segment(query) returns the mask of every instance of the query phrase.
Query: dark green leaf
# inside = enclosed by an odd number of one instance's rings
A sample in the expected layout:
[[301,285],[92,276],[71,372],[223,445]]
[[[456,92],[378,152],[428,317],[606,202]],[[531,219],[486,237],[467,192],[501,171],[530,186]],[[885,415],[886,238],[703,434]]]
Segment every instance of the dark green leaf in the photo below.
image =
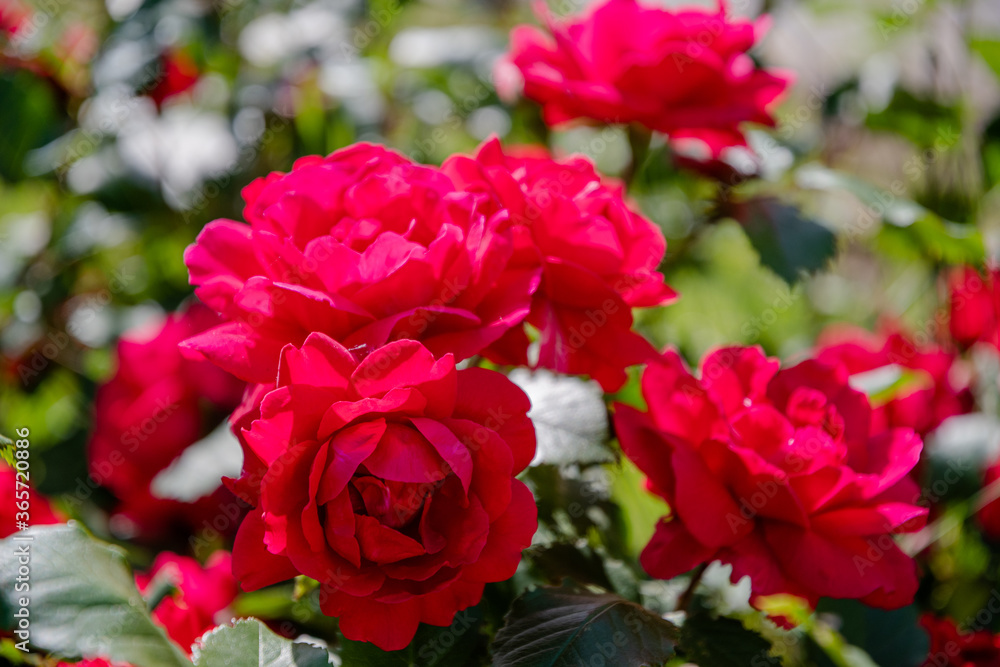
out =
[[678,631],[677,627],[638,605],[612,594],[597,594],[568,585],[561,588],[541,588],[528,592],[516,600],[506,618],[506,624],[497,634],[493,645],[494,667],[575,667],[582,664],[622,667],[659,666],[674,656],[674,649]]
[[772,270],[790,284],[797,282],[803,274],[813,272],[823,268],[836,253],[836,238],[828,228],[811,220],[804,218],[798,210],[773,198],[762,197],[735,204],[732,215],[740,222],[752,244],[759,254],[763,264]]
[[17,180],[24,175],[24,162],[28,152],[56,138],[60,130],[60,114],[52,87],[47,81],[23,69],[0,73],[0,126],[7,129],[0,134],[0,174],[4,179]]
[[[31,644],[59,654],[92,656],[98,655],[144,667],[190,667],[190,663],[179,648],[151,620],[147,609],[121,552],[90,537],[75,525],[36,526],[0,543],[4,556],[0,564],[0,584],[8,610],[4,625],[11,628],[13,615],[20,609],[19,597],[29,597]],[[16,592],[19,558],[11,555],[26,544],[29,548],[29,592]],[[19,537],[32,536],[32,541],[14,541]]]
[[291,641],[274,633],[257,619],[243,619],[230,626],[219,627],[203,636],[196,645],[194,652],[194,662],[199,667],[242,667],[250,665],[261,667],[328,667],[331,663],[327,650],[308,644]]
[[942,130],[957,131],[962,127],[961,111],[955,106],[943,105],[932,99],[918,97],[901,88],[897,88],[890,102],[886,108],[867,116],[866,123],[870,129],[901,135],[920,147],[931,147],[941,135]]
[[929,650],[929,640],[925,631],[919,626],[917,608],[912,606],[890,611],[871,608],[855,600],[841,600],[821,599],[816,611],[836,614],[841,620],[840,633],[849,643],[866,651],[875,663],[882,667],[916,667],[922,664]]
[[681,629],[679,650],[688,661],[703,667],[766,667],[780,665],[779,659],[770,656],[771,643],[756,633],[745,628],[739,620],[724,617],[712,618],[706,614],[696,614],[687,619]]

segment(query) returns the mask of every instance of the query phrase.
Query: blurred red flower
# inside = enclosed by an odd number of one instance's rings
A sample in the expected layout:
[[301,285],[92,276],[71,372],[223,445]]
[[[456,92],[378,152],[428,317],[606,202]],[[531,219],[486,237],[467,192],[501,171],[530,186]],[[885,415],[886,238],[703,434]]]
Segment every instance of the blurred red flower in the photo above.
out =
[[951,337],[961,346],[968,347],[977,342],[983,342],[1000,348],[1000,330],[997,325],[1000,320],[1000,268],[987,268],[984,276],[974,268],[968,266],[954,270],[949,277],[950,300],[949,307]]
[[136,582],[140,592],[147,596],[161,590],[165,592],[165,596],[156,603],[152,615],[154,621],[164,628],[170,638],[190,654],[192,645],[202,634],[231,619],[220,616],[234,600],[238,592],[236,580],[233,576],[231,555],[227,552],[220,551],[213,553],[204,566],[194,559],[167,552],[160,553],[147,573],[136,574]]
[[158,107],[162,107],[166,100],[189,91],[199,81],[200,73],[196,62],[183,51],[173,50],[165,53],[160,59],[161,71],[154,84],[148,92],[149,97],[153,99]]
[[1000,636],[985,630],[970,632],[960,632],[954,621],[948,618],[938,618],[931,614],[924,614],[921,618],[920,623],[930,637],[930,651],[922,667],[995,667],[1000,664]]
[[122,336],[117,349],[118,368],[115,375],[98,389],[95,399],[94,427],[88,450],[90,476],[98,483],[113,491],[120,501],[116,513],[130,520],[142,535],[157,536],[169,525],[179,522],[192,530],[200,527],[204,519],[217,511],[220,500],[233,499],[224,488],[190,504],[156,497],[151,488],[152,481],[187,449],[221,423],[239,402],[244,384],[201,359],[186,357],[179,346],[180,342],[218,323],[218,317],[202,304],[194,303],[185,309]]
[[[27,478],[23,475],[19,477],[15,469],[11,468],[6,462],[0,461],[0,539],[17,532],[18,515],[21,511],[17,504],[25,499],[20,495],[27,491],[28,508],[27,512],[27,524],[32,525],[41,525],[61,523],[65,521],[53,507],[48,499],[30,487],[30,470]],[[18,486],[19,482],[23,484],[29,484],[28,488]]]
[[923,436],[937,428],[948,417],[971,412],[974,400],[969,383],[971,377],[965,372],[957,355],[933,343],[918,344],[899,328],[887,323],[875,334],[856,327],[837,325],[828,328],[819,336],[815,357],[821,361],[842,364],[855,381],[867,375],[869,380],[882,380],[874,377],[872,373],[887,373],[888,398],[880,398],[877,391],[869,397],[873,405],[872,431],[876,432],[893,427],[909,427]]

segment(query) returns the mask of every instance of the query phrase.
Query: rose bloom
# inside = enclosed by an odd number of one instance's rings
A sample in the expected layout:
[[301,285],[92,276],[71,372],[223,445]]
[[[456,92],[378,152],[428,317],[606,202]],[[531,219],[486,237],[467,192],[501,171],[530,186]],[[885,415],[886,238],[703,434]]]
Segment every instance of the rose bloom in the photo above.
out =
[[62,523],[64,520],[52,506],[48,499],[30,487],[18,486],[18,482],[27,483],[24,476],[18,477],[15,469],[10,467],[6,462],[0,460],[0,538],[8,537],[17,531],[17,514],[23,511],[15,504],[24,500],[19,494],[23,494],[27,490],[28,511],[28,522],[31,526]]
[[273,384],[280,351],[286,343],[300,345],[312,331],[321,331],[350,348],[365,346],[370,350],[396,339],[419,339],[437,356],[453,352],[460,360],[476,354],[525,318],[539,278],[537,269],[507,269],[513,250],[507,213],[484,214],[483,197],[459,191],[438,169],[416,165],[403,156],[371,144],[357,144],[324,158],[316,156],[299,159],[289,174],[275,173],[244,188],[246,224],[224,220],[210,222],[184,255],[197,295],[224,316],[227,322],[189,341],[189,345],[232,374],[252,382]]
[[[877,389],[873,395],[872,432],[894,427],[909,427],[924,436],[935,429],[947,418],[970,412],[973,408],[973,396],[969,385],[970,377],[964,372],[957,355],[931,343],[918,345],[903,332],[892,325],[884,325],[879,333],[871,333],[856,327],[836,325],[826,329],[819,337],[815,357],[821,361],[842,364],[851,375],[853,384],[877,383],[888,384],[883,390],[892,393],[888,398],[879,398]],[[891,386],[897,382],[901,384],[897,387]]]
[[643,373],[642,390],[649,412],[618,405],[614,419],[623,451],[648,477],[648,486],[668,502],[673,514],[658,523],[655,534],[641,555],[642,566],[652,576],[668,579],[715,559],[732,565],[732,582],[749,575],[755,605],[763,595],[792,594],[815,604],[819,597],[855,598],[876,607],[892,608],[911,603],[917,588],[916,564],[894,544],[893,532],[918,530],[925,522],[927,510],[912,504],[920,492],[907,474],[920,457],[921,439],[910,429],[892,429],[872,434],[870,406],[864,394],[850,388],[846,368],[810,360],[784,370],[758,348],[730,347],[706,355],[699,379],[690,374],[675,351],[667,351]]
[[194,559],[167,552],[160,553],[147,573],[137,574],[136,581],[139,591],[147,596],[163,587],[170,591],[155,607],[152,613],[153,620],[164,629],[169,637],[190,654],[193,642],[206,632],[229,620],[232,616],[226,611],[237,595],[237,585],[232,573],[231,555],[227,552],[221,551],[213,553],[204,566]]
[[161,72],[155,83],[148,92],[149,97],[153,99],[158,108],[162,108],[166,101],[190,91],[200,79],[200,72],[197,64],[188,54],[181,50],[169,50],[160,57]]
[[[984,505],[977,513],[976,518],[978,523],[984,534],[993,540],[1000,541],[1000,499],[996,499]],[[1000,480],[1000,458],[987,467],[983,476],[983,486],[984,488]]]
[[1000,268],[988,267],[984,276],[973,267],[963,267],[952,272],[949,278],[950,301],[949,308],[949,326],[952,339],[965,348],[980,341],[1000,348],[1000,329],[997,324],[1000,319]]
[[757,68],[746,53],[765,32],[766,20],[752,22],[727,16],[724,4],[716,10],[687,8],[675,11],[630,0],[607,0],[593,4],[585,13],[560,22],[543,15],[549,32],[530,26],[519,26],[512,32],[510,52],[499,64],[496,72],[497,88],[504,97],[514,97],[519,80],[523,80],[523,95],[541,104],[545,122],[555,126],[580,117],[604,123],[637,123],[675,139],[691,138],[703,141],[715,156],[728,146],[746,144],[740,125],[746,121],[769,126],[776,124],[770,110],[789,84],[789,76]]
[[245,590],[252,590],[302,574],[321,582],[321,610],[339,618],[339,628],[348,639],[369,641],[388,651],[408,646],[420,622],[449,626],[456,612],[478,603],[485,583],[510,578],[537,527],[537,512],[531,492],[513,476],[525,468],[535,453],[534,429],[526,414],[531,405],[524,393],[499,372],[476,368],[457,371],[451,354],[437,359],[417,341],[396,341],[376,350],[359,362],[352,352],[322,333],[313,333],[300,347],[288,346],[282,351],[277,387],[262,399],[259,416],[240,432],[246,453],[242,487],[256,507],[241,524],[233,551],[234,571]]
[[182,341],[219,323],[218,317],[202,304],[192,303],[189,307],[124,335],[117,347],[117,370],[114,376],[98,388],[95,400],[94,429],[88,448],[90,476],[113,492],[121,502],[115,511],[144,536],[159,536],[173,528],[180,528],[183,534],[200,527],[205,518],[211,518],[219,504],[233,497],[223,488],[190,504],[156,497],[150,487],[153,480],[190,446],[206,435],[226,417],[241,400],[244,384],[202,359],[186,358],[179,345]]
[[[603,179],[588,158],[578,155],[556,161],[544,149],[526,148],[505,152],[495,137],[482,145],[474,156],[453,156],[441,167],[461,189],[489,195],[493,212],[508,209],[514,222],[514,255],[512,266],[524,270],[541,267],[541,283],[534,295],[526,322],[540,331],[539,365],[562,373],[591,375],[608,391],[618,390],[626,379],[624,368],[651,359],[656,352],[642,336],[632,330],[631,308],[663,305],[676,296],[656,270],[667,247],[660,229],[626,203],[621,183]],[[522,326],[512,329],[485,353],[495,361],[512,365],[528,365],[528,338]]]
[[930,637],[930,651],[922,667],[995,667],[1000,664],[1000,637],[987,630],[968,632],[961,632],[952,619],[935,617],[931,614],[925,614],[920,618],[920,623]]

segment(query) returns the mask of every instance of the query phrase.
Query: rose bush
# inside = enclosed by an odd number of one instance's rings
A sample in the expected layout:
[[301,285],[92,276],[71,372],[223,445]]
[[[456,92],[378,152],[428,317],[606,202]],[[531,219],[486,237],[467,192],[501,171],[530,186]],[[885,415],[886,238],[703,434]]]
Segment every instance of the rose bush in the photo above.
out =
[[[618,390],[625,380],[625,367],[646,361],[656,353],[648,342],[632,329],[631,308],[663,305],[676,296],[656,270],[667,247],[660,229],[627,204],[621,183],[601,177],[588,157],[578,156],[557,160],[538,148],[504,150],[496,138],[486,141],[473,156],[452,156],[442,168],[462,190],[489,195],[490,211],[508,210],[512,219],[515,251],[512,265],[522,270],[541,268],[541,283],[535,292],[526,322],[541,332],[537,365],[563,373],[591,375],[608,391]],[[486,356],[509,365],[527,365],[529,341],[523,327],[516,327],[486,351]]]
[[532,26],[521,26],[512,31],[510,52],[498,66],[495,79],[500,93],[511,98],[522,80],[524,96],[541,103],[545,122],[555,126],[581,117],[607,123],[637,123],[676,139],[697,139],[716,156],[726,147],[746,144],[740,125],[746,122],[774,126],[771,109],[789,84],[789,75],[758,68],[746,52],[759,40],[767,26],[766,18],[755,22],[729,17],[724,3],[715,11],[692,7],[675,10],[643,4],[633,0],[605,0],[592,5],[584,14],[560,21],[543,14],[548,33]]
[[535,442],[525,394],[498,372],[475,368],[457,371],[451,354],[437,360],[420,342],[394,341],[360,359],[324,333],[313,333],[299,346],[288,345],[281,353],[277,384],[260,402],[259,414],[244,417],[240,435],[245,451],[245,473],[232,487],[255,507],[240,526],[233,552],[234,571],[246,591],[304,574],[320,582],[323,613],[339,617],[340,631],[350,639],[371,641],[387,651],[403,648],[411,641],[420,622],[447,627],[457,611],[478,603],[485,583],[510,578],[536,528],[536,509],[531,492],[513,476],[524,469],[534,454]]
[[799,596],[815,605],[819,597],[856,598],[874,606],[892,608],[911,603],[917,588],[916,564],[896,546],[891,534],[920,528],[928,511],[913,504],[920,491],[907,474],[918,461],[923,443],[909,428],[872,432],[871,409],[866,397],[849,386],[847,369],[811,359],[784,370],[758,348],[722,348],[706,356],[698,379],[688,371],[677,353],[669,350],[642,375],[642,394],[649,406],[646,413],[624,405],[616,405],[615,422],[623,451],[648,477],[649,488],[667,500],[673,514],[661,521],[640,559],[646,572],[666,580],[712,560],[732,564],[732,581],[749,575],[756,605],[761,596],[783,593]]

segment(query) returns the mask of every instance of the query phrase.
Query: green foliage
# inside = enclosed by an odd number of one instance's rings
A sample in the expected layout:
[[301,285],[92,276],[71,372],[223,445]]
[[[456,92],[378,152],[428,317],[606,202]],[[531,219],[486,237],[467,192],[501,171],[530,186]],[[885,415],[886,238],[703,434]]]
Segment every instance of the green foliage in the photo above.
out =
[[294,642],[276,635],[257,619],[237,620],[233,626],[222,626],[206,634],[196,643],[193,653],[194,664],[198,667],[241,667],[255,665],[262,667],[328,667],[332,664],[327,650],[306,643]]
[[745,628],[739,620],[723,617],[713,618],[706,613],[691,615],[684,623],[681,629],[680,650],[686,660],[702,667],[777,667],[781,663],[771,655],[771,643],[756,633]]
[[823,225],[806,218],[795,208],[770,197],[760,197],[737,203],[733,208],[733,215],[741,224],[763,263],[790,284],[794,284],[805,274],[817,271],[825,267],[836,252],[836,240],[834,234]]
[[597,656],[604,656],[603,664],[623,667],[660,666],[674,655],[679,632],[677,627],[637,605],[612,594],[597,594],[568,584],[560,588],[540,588],[527,593],[515,601],[507,617],[505,626],[498,632],[493,645],[494,667],[573,667],[591,662]]
[[929,646],[927,634],[918,625],[918,610],[912,606],[894,610],[882,610],[869,607],[854,600],[840,600],[822,599],[817,611],[836,614],[841,620],[840,634],[852,645],[862,649],[881,667],[918,667],[927,655]]
[[[190,665],[183,652],[151,620],[145,602],[139,593],[122,553],[118,550],[94,540],[75,525],[35,526],[29,534],[31,541],[17,541],[17,537],[7,539],[0,543],[5,555],[0,564],[0,590],[5,599],[7,616],[4,620],[5,627],[15,627],[18,610],[28,608],[30,616],[31,644],[55,653],[73,656],[106,656],[114,660],[147,667],[185,667]],[[25,607],[20,604],[21,595],[16,588],[21,560],[11,555],[28,548],[29,590],[24,592],[31,603]]]

